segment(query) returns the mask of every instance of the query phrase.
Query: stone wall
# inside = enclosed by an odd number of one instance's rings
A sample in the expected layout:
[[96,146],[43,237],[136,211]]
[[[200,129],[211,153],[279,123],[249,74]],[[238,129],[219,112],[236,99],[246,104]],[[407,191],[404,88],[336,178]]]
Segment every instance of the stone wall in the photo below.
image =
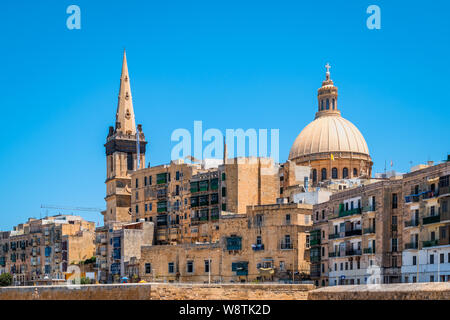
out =
[[369,288],[365,285],[354,285],[325,287],[308,292],[308,300],[450,300],[450,282],[444,283],[411,283],[393,284],[379,285],[376,287]]
[[312,285],[280,285],[276,284],[254,285],[247,284],[241,285],[222,285],[184,284],[148,284],[89,285],[81,285],[78,290],[75,288],[71,289],[67,286],[12,287],[4,288],[0,288],[0,300],[183,300],[187,299],[192,300],[211,300],[215,299],[230,300],[230,299],[241,300],[253,299],[258,300],[306,300],[308,293],[313,287]]

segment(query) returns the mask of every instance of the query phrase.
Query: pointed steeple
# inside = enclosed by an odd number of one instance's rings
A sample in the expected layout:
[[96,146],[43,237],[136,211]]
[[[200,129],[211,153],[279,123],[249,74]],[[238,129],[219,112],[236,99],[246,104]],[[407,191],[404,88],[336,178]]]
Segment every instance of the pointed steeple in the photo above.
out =
[[120,87],[118,99],[118,104],[116,116],[116,131],[131,135],[135,135],[136,133],[135,117],[134,112],[132,100],[130,81],[125,50],[124,49],[123,58],[122,71],[120,81]]

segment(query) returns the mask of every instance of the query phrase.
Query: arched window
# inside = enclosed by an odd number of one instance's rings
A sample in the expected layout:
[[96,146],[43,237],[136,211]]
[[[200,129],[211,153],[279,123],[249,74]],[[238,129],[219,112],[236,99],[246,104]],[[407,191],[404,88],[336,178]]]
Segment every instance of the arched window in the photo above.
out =
[[344,167],[346,168],[343,168],[343,179],[349,178],[348,177],[348,168]]
[[332,102],[332,108],[334,111],[335,107],[335,100],[333,97]]
[[337,179],[338,177],[338,172],[337,168],[333,167],[335,168],[332,168],[332,179]]
[[313,183],[316,183],[317,181],[317,170],[315,169],[313,169]]
[[323,181],[327,179],[327,170],[324,168],[322,168],[321,173],[321,180]]
[[358,176],[358,172],[357,168],[354,168],[353,171],[353,176],[356,177]]
[[324,104],[322,99],[321,102],[321,110],[324,110]]
[[326,102],[326,109],[329,110],[329,99],[327,99]]

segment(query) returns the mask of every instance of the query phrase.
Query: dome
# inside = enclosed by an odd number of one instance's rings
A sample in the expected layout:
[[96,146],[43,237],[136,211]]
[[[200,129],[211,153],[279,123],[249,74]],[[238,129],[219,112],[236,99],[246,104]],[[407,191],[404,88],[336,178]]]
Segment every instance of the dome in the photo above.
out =
[[338,115],[322,115],[316,119],[303,129],[296,139],[290,151],[289,160],[317,153],[332,153],[347,152],[363,154],[370,156],[366,141],[360,131],[349,121]]

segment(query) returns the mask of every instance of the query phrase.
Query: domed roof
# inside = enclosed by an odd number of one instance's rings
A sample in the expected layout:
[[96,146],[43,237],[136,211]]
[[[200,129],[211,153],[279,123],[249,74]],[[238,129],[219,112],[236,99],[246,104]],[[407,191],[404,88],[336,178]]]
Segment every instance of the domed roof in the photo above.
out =
[[299,157],[316,153],[332,152],[347,152],[360,153],[369,155],[369,151],[365,139],[359,130],[349,121],[343,118],[339,115],[322,115],[316,119],[303,129],[296,139],[290,151],[289,160],[291,160]]
[[309,155],[321,153],[332,153],[347,152],[363,154],[370,159],[369,151],[365,139],[357,128],[349,121],[341,117],[341,113],[338,107],[338,96],[337,89],[330,77],[330,65],[326,64],[326,79],[322,82],[322,86],[318,89],[318,110],[316,114],[315,120],[303,129],[296,139],[290,151],[289,160],[297,159],[297,158]]

